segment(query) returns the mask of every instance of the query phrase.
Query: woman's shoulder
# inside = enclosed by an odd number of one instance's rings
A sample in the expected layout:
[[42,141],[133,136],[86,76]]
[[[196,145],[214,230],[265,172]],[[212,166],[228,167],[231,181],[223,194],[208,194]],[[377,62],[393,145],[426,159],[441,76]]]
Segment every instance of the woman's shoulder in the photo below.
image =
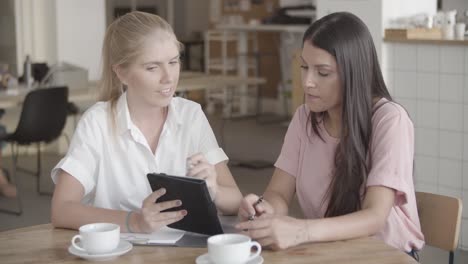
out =
[[374,106],[373,111],[372,122],[374,125],[382,122],[396,120],[401,121],[412,124],[411,118],[405,108],[397,102],[391,101],[385,98],[381,98]]
[[195,113],[202,112],[201,110],[201,106],[199,103],[192,101],[191,100],[179,97],[174,97],[171,103],[176,112],[180,115],[194,114]]
[[109,102],[97,102],[89,108],[84,112],[81,118],[81,120],[89,122],[93,122],[102,123],[106,120],[109,114],[110,104]]
[[305,133],[308,121],[310,117],[310,110],[306,104],[303,104],[298,107],[297,108],[292,119],[290,127],[292,123],[296,129],[300,129],[301,131]]
[[306,120],[309,117],[310,111],[307,105],[306,104],[302,104],[297,107],[295,112],[293,118],[301,119],[301,120],[305,118]]

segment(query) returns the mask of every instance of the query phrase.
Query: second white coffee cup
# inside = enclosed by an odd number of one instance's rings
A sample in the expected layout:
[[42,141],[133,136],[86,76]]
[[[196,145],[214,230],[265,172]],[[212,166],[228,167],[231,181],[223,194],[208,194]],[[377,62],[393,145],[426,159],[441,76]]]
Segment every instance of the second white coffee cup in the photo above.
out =
[[[244,235],[238,234],[221,234],[219,235],[211,236],[208,240],[208,254],[210,259],[213,263],[226,264],[236,264],[245,263],[255,258],[261,254],[261,245],[257,242],[251,241],[250,237]],[[251,251],[252,247],[256,247],[257,251],[252,254]]]
[[461,40],[463,40],[465,36],[466,24],[464,23],[457,23],[455,26],[455,38]]
[[[116,224],[108,223],[95,223],[91,224],[84,225],[79,228],[79,235],[75,235],[71,240],[73,247],[79,250],[84,251],[90,254],[99,254],[108,253],[115,249],[118,245],[120,240],[120,226]],[[80,241],[80,245],[75,241],[79,239]]]

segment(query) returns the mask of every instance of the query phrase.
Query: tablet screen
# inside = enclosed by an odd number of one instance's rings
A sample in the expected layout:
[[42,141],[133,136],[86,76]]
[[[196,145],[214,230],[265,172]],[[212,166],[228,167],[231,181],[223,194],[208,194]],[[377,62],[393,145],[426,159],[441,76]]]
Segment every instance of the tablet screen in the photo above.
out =
[[171,175],[152,173],[146,174],[153,192],[164,187],[166,190],[166,194],[160,197],[157,202],[169,201],[178,199],[182,201],[182,205],[179,207],[169,209],[165,211],[187,210],[187,215],[181,220],[175,223],[169,225],[169,227],[187,231],[209,235],[212,235],[224,233],[219,220],[215,203],[211,199],[205,181],[189,177],[171,176]]

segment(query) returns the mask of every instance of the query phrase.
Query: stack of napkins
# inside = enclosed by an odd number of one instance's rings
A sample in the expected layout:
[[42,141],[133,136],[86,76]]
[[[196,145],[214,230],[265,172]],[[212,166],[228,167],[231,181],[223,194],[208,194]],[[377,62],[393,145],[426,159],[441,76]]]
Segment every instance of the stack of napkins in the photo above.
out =
[[150,234],[136,233],[121,233],[120,235],[121,239],[123,239],[132,243],[139,244],[168,244],[166,245],[174,244],[180,239],[182,238],[185,233],[185,231],[174,229],[168,227],[164,227]]

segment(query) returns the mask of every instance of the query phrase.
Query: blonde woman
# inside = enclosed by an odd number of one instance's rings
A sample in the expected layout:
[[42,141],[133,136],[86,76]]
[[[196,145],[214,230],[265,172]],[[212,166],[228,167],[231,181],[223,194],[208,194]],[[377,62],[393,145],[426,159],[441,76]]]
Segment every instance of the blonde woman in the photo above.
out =
[[[158,198],[166,194],[163,188],[152,193],[145,174],[151,172],[162,172],[175,175],[186,175],[206,180],[212,198],[220,211],[225,214],[236,214],[242,196],[226,164],[227,157],[218,144],[200,105],[185,99],[173,97],[179,80],[181,46],[169,24],[158,16],[141,12],[131,12],[119,18],[110,25],[106,33],[103,46],[103,66],[100,101],[90,108],[80,120],[67,154],[52,171],[52,178],[56,185],[52,201],[51,219],[54,226],[76,229],[85,224],[95,222],[110,222],[120,224],[122,232],[139,232],[148,233],[180,220],[189,212],[182,210],[171,212],[160,212],[181,205],[179,200],[157,203]],[[193,165],[187,172],[186,163]]]

